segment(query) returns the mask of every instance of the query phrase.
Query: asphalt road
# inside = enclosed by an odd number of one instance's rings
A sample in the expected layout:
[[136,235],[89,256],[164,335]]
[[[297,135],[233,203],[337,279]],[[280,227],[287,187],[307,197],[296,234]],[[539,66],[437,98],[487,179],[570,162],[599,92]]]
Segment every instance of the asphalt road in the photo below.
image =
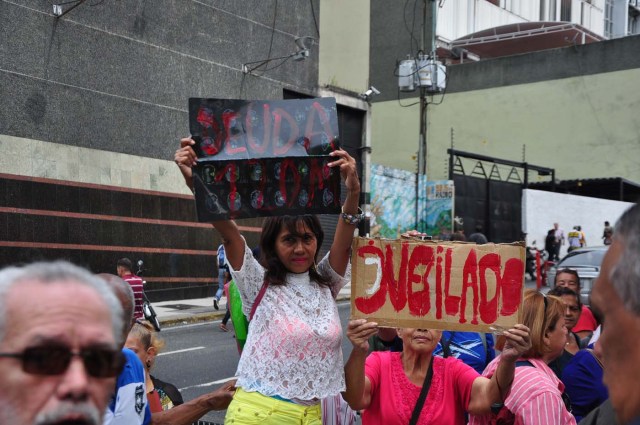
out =
[[[160,379],[173,384],[180,390],[185,401],[189,400],[213,390],[234,376],[239,358],[231,326],[231,331],[226,333],[219,330],[218,326],[220,321],[210,322],[179,326],[163,329],[159,336],[163,338],[166,344],[156,362],[152,374]],[[345,301],[338,304],[342,325],[345,330],[350,312],[350,303]],[[225,412],[220,412],[212,412],[204,416],[202,420],[223,424]],[[346,358],[350,352],[351,346],[346,337],[343,342],[343,352]]]

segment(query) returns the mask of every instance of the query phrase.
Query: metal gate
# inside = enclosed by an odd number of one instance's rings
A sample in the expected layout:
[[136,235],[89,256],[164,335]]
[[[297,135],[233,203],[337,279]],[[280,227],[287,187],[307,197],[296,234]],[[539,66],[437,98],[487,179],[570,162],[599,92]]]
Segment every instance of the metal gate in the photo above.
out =
[[533,172],[544,178],[549,177],[551,182],[555,182],[555,170],[548,168],[532,165],[525,162],[516,162],[449,149],[449,178],[454,181],[455,191],[455,203],[454,212],[456,216],[462,218],[464,234],[468,236],[476,231],[476,226],[479,224],[490,242],[499,243],[505,243],[522,240],[522,216],[521,212],[522,196],[522,190],[529,185],[529,174]]

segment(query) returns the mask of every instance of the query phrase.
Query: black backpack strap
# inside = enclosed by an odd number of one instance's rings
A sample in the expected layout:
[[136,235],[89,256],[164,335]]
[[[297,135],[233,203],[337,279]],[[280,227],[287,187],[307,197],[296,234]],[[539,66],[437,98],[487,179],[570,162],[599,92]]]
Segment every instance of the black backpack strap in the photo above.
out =
[[515,363],[515,367],[536,367],[528,360],[520,360]]
[[[499,402],[501,403],[493,403],[490,408],[492,412],[494,415],[498,415],[501,409],[504,407],[504,402]],[[518,360],[515,364],[515,368],[520,367],[536,367],[528,360]]]
[[420,416],[425,401],[431,385],[433,374],[433,364],[436,359],[432,356],[430,364],[427,372],[425,378],[419,397],[413,410],[409,425],[416,425]]
[[448,339],[441,342],[443,353],[443,357],[446,358],[451,356],[451,350],[450,348],[451,342],[455,334],[455,331],[451,331]]

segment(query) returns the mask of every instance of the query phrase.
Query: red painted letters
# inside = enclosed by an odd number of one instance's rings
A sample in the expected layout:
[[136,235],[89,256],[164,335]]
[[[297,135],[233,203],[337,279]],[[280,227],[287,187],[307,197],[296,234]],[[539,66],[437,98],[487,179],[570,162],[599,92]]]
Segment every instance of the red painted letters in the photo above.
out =
[[[382,247],[369,240],[367,244],[356,249],[358,264],[366,269],[365,276],[369,279],[374,275],[380,279],[375,282],[367,282],[367,295],[355,297],[354,304],[359,312],[370,315],[375,313],[388,303],[397,312],[408,310],[410,316],[417,318],[428,316],[432,311],[435,319],[455,318],[457,323],[492,324],[501,316],[512,316],[520,306],[523,283],[524,263],[520,258],[507,258],[504,264],[499,252],[483,252],[475,247],[463,248],[444,245],[417,244],[405,241],[398,244],[389,243]],[[399,252],[394,252],[394,248],[400,248]]]

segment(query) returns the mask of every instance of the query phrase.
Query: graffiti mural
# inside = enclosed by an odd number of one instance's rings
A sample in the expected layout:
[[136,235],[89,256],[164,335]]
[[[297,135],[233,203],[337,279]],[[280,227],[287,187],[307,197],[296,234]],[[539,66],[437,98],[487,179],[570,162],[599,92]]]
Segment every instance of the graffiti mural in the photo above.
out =
[[416,227],[416,174],[409,171],[387,167],[377,164],[372,164],[371,171],[371,208],[372,212],[371,237],[397,238],[403,232],[415,228],[432,236],[439,239],[447,239],[451,231],[453,210],[453,181],[440,181],[428,182],[425,176],[419,176],[418,218]]
[[454,203],[454,185],[452,180],[441,180],[437,181],[430,181],[426,183],[426,233],[433,236],[438,239],[448,240],[452,231],[452,226]]

